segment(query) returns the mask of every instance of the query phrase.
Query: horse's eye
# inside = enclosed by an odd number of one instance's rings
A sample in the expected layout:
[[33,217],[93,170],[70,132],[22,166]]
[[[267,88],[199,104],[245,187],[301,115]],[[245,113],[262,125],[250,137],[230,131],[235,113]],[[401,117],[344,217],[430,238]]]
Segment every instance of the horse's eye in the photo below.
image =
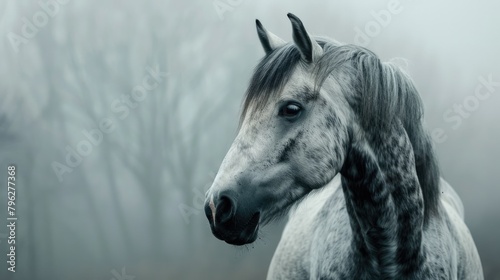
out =
[[287,118],[293,118],[297,117],[300,113],[302,109],[298,104],[294,103],[286,103],[280,110],[279,115],[284,117]]

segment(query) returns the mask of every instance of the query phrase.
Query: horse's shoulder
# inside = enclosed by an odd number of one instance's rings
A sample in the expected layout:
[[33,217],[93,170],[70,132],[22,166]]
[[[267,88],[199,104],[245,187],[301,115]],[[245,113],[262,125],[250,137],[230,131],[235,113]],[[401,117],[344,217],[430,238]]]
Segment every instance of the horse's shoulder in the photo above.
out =
[[[325,187],[312,193],[290,212],[288,221],[279,244],[269,268],[268,279],[308,279],[310,275],[322,275],[330,270],[321,266],[327,264],[331,266],[339,265],[343,261],[341,252],[347,248],[348,242],[343,239],[350,238],[350,228],[343,194],[340,184],[340,176],[336,177]],[[482,279],[482,271],[478,253],[471,235],[463,220],[464,214],[464,208],[461,200],[455,190],[442,178],[440,183],[441,193],[440,213],[430,220],[423,233],[423,247],[427,252],[427,262],[432,279]],[[330,260],[325,264],[324,259]]]
[[[474,242],[471,234],[464,221],[464,208],[461,199],[451,186],[442,178],[440,182],[441,195],[440,214],[430,220],[423,233],[423,246],[427,253],[427,261],[430,267],[434,268],[434,273],[441,275],[443,272],[448,280],[454,277],[458,279],[482,279],[482,271],[480,259]],[[439,278],[436,274],[434,278]],[[447,268],[443,270],[438,268]]]

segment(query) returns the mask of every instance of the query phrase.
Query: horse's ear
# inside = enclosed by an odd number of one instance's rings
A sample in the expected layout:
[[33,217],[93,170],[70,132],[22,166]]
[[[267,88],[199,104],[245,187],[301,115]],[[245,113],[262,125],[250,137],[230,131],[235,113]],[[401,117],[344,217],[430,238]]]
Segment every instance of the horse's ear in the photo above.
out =
[[314,40],[312,40],[301,21],[298,17],[291,13],[288,13],[288,17],[292,23],[293,35],[293,39],[301,53],[302,58],[307,62],[315,62],[323,54],[323,50],[319,44]]
[[285,44],[286,42],[277,36],[270,32],[266,30],[258,19],[256,21],[257,34],[264,50],[267,54],[271,52],[278,47],[279,47]]

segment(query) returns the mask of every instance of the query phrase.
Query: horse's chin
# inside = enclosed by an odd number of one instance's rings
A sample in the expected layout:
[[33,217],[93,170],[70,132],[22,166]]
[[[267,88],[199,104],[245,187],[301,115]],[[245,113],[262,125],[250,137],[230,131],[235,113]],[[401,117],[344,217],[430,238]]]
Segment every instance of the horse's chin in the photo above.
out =
[[254,242],[257,239],[258,235],[258,225],[255,229],[255,232],[253,233],[249,236],[244,236],[234,239],[223,240],[227,243],[232,245],[239,246],[250,244]]

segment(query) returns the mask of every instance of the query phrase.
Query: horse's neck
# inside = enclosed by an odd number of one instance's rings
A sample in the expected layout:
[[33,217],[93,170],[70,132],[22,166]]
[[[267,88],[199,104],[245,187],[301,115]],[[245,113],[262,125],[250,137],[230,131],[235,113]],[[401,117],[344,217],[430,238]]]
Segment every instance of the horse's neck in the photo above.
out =
[[356,262],[365,267],[383,279],[391,279],[405,276],[411,278],[422,269],[424,257],[421,247],[423,220],[423,199],[415,169],[414,158],[410,141],[400,123],[396,122],[389,132],[379,134],[378,139],[356,141],[351,147],[342,171],[342,185],[353,234],[352,244]]

